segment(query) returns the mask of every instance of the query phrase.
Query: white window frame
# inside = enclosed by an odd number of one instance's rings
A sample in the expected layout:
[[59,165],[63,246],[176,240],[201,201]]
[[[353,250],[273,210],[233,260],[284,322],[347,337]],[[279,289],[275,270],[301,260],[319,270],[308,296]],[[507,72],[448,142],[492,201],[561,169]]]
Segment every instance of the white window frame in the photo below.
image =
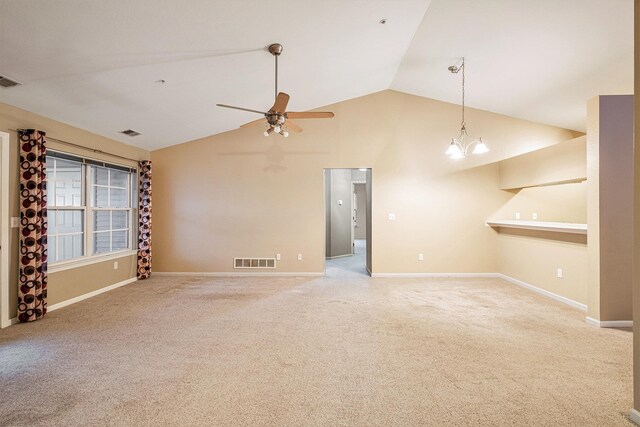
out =
[[[94,160],[69,153],[69,155],[78,158],[82,168],[81,197],[81,206],[52,206],[48,208],[59,212],[65,210],[82,210],[84,240],[84,255],[74,258],[60,261],[50,262],[47,269],[51,273],[62,271],[96,263],[120,258],[137,254],[137,247],[134,243],[138,208],[133,192],[134,188],[133,181],[138,179],[138,169],[123,165],[130,170],[126,188],[130,206],[126,208],[98,208],[92,206],[92,193],[94,187],[125,188],[113,186],[93,185],[91,181],[91,167],[103,167],[109,169],[110,164],[105,162],[103,166],[95,165],[80,160]],[[105,253],[94,253],[93,242],[94,237],[93,222],[93,212],[102,210],[107,211],[125,210],[129,212],[128,237],[128,244],[129,248]],[[76,235],[80,233],[62,233],[55,236],[70,235]],[[107,232],[111,232],[125,229],[114,230],[111,229]],[[68,154],[61,151],[55,151],[61,154]],[[115,167],[120,165],[111,164]]]

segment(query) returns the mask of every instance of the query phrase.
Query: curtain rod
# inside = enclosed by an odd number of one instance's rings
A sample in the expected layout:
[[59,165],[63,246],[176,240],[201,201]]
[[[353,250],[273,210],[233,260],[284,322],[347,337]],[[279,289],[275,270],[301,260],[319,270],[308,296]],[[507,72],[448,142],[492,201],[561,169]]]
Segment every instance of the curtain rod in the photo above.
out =
[[[52,140],[63,144],[75,147],[96,153],[103,154],[122,159],[137,162],[141,161],[139,159],[135,159],[115,154],[107,152],[97,149],[87,147],[77,144],[63,140],[48,136],[45,137],[49,140]],[[19,130],[15,129],[9,129],[10,131],[19,132]]]

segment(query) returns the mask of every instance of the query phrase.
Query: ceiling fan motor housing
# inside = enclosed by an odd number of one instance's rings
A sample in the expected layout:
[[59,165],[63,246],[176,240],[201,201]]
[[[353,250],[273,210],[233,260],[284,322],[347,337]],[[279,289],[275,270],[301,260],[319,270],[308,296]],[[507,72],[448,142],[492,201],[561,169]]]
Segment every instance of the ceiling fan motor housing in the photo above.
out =
[[279,126],[283,125],[285,121],[285,116],[282,114],[274,113],[270,113],[266,115],[266,116],[268,123],[273,126],[279,125]]

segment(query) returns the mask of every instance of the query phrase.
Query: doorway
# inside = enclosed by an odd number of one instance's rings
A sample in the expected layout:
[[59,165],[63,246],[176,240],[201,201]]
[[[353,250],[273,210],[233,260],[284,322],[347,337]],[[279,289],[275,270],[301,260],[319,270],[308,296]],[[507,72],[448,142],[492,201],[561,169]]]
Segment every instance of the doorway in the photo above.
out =
[[324,169],[325,224],[325,276],[370,276],[372,271],[371,260],[371,182],[372,172],[370,168],[346,169]]
[[11,324],[11,315],[9,312],[9,254],[10,250],[9,245],[9,166],[9,151],[10,143],[9,134],[5,132],[0,132],[0,328],[5,328]]

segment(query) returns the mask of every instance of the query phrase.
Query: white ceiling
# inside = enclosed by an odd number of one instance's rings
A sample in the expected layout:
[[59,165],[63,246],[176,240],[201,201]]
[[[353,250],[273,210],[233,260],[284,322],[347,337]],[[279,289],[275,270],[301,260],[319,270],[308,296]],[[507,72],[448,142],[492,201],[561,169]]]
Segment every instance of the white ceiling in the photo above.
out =
[[463,55],[466,59],[466,105],[511,116],[586,132],[586,101],[595,95],[633,94],[633,0],[433,0],[422,24],[418,30],[391,87],[396,90],[455,103],[461,103],[461,75],[453,76],[447,68]]
[[[280,90],[291,93],[290,109],[299,111],[318,107],[389,88],[431,98],[460,103],[460,81],[446,70],[463,54],[467,59],[467,105],[495,112],[584,131],[587,98],[599,94],[631,93],[633,89],[633,0],[297,0],[108,0],[0,0],[0,74],[19,80],[23,86],[0,90],[1,101],[146,149],[155,149],[230,130],[258,116],[250,113],[215,107],[216,102],[266,110],[273,101],[273,58],[264,48],[275,41],[285,45],[280,61]],[[117,133],[130,128],[143,133],[134,139]],[[384,26],[377,23],[382,17],[389,21]]]

